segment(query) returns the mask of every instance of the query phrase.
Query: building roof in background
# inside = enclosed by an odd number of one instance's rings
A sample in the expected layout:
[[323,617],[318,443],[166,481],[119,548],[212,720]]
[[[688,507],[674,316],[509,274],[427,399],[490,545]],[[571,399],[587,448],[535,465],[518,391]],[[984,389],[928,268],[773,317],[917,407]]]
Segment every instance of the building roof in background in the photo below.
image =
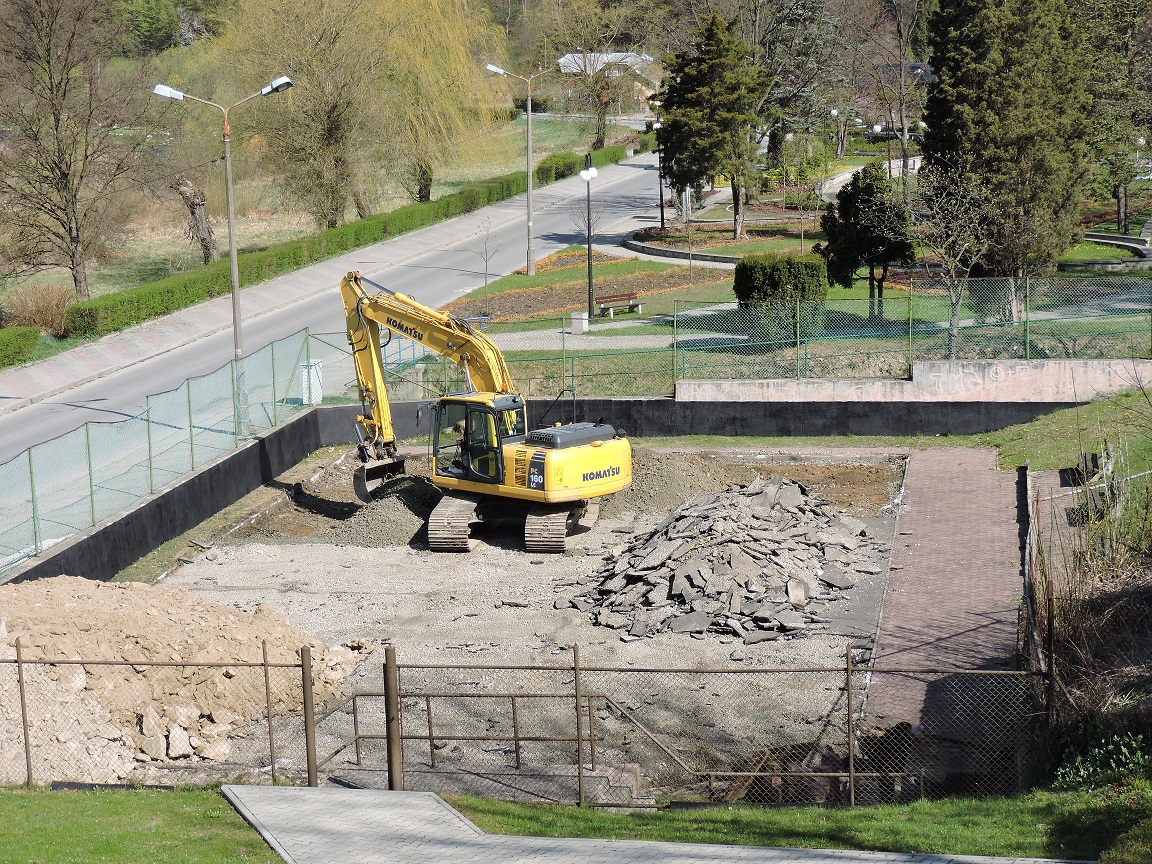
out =
[[649,55],[630,52],[581,52],[565,54],[557,60],[557,65],[563,74],[572,75],[595,75],[608,66],[608,74],[621,74],[625,69],[650,80],[658,80],[658,75],[654,59]]

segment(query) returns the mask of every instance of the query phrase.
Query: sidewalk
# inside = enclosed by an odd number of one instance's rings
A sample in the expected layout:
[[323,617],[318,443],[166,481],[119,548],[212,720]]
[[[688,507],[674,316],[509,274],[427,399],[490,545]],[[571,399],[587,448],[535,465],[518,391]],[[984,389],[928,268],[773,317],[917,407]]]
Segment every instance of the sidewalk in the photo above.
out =
[[434,793],[280,787],[252,787],[228,785],[221,788],[225,796],[288,864],[539,864],[886,864],[1023,864],[1053,859],[1039,859],[845,851],[631,841],[521,837],[486,834]]

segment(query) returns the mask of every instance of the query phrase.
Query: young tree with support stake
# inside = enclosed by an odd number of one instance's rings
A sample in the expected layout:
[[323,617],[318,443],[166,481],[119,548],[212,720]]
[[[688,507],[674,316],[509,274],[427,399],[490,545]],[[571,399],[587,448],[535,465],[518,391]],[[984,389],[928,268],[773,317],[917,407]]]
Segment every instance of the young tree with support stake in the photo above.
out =
[[686,51],[672,55],[666,63],[667,72],[661,92],[653,98],[661,103],[661,127],[657,132],[666,176],[674,190],[698,189],[716,172],[728,177],[733,198],[733,237],[738,239],[744,234],[744,191],[755,165],[757,118],[756,108],[768,90],[768,75],[754,63],[751,48],[737,36],[735,22],[725,21],[715,10]]

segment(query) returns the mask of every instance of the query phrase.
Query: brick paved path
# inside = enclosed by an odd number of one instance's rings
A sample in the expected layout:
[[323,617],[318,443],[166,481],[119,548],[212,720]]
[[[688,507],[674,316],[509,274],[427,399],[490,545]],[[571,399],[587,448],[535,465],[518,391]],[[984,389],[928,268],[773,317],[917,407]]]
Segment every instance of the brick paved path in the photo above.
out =
[[224,795],[288,864],[537,864],[886,864],[1024,864],[1037,859],[817,850],[634,841],[543,838],[488,835],[433,793],[281,787],[223,786]]
[[[894,545],[891,571],[875,653],[875,665],[880,669],[939,667],[990,670],[1009,669],[1016,646],[1018,600],[1022,591],[1015,474],[998,470],[993,450],[937,448],[910,454]],[[878,675],[870,688],[866,709],[869,720],[886,727],[902,721],[916,725],[922,721],[927,685],[923,680]]]

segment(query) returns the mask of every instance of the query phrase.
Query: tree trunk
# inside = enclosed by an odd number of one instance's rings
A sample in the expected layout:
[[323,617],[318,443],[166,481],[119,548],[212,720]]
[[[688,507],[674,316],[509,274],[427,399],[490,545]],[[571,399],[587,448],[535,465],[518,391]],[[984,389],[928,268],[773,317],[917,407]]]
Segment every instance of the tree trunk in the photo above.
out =
[[597,129],[595,138],[592,146],[592,150],[601,149],[606,146],[607,124],[607,115],[611,96],[610,91],[606,90],[600,94],[600,97],[596,104],[596,119]]
[[90,297],[85,265],[81,253],[72,259],[71,269],[77,301],[82,302],[87,301]]
[[186,233],[190,241],[199,245],[204,265],[220,260],[219,248],[212,228],[206,217],[206,194],[187,177],[176,176],[169,187],[179,194],[189,212],[189,222]]
[[869,264],[869,319],[873,321],[876,317],[876,289],[875,268],[875,264]]
[[887,277],[888,267],[888,263],[886,262],[882,265],[881,274],[876,281],[877,307],[877,320],[884,320],[884,285]]
[[947,355],[947,360],[954,360],[956,356],[956,345],[960,316],[960,311],[964,296],[964,290],[962,284],[958,287],[954,286],[950,288],[951,315],[949,325]]
[[353,199],[358,218],[363,219],[372,215],[371,209],[368,203],[364,187],[362,183],[356,182],[353,187]]
[[740,184],[736,179],[731,179],[731,185],[733,204],[733,240],[740,240],[744,235],[744,223],[745,217],[743,191]]
[[433,177],[433,173],[431,165],[425,159],[420,159],[417,164],[417,187],[416,202],[427,202],[431,200],[431,193]]

